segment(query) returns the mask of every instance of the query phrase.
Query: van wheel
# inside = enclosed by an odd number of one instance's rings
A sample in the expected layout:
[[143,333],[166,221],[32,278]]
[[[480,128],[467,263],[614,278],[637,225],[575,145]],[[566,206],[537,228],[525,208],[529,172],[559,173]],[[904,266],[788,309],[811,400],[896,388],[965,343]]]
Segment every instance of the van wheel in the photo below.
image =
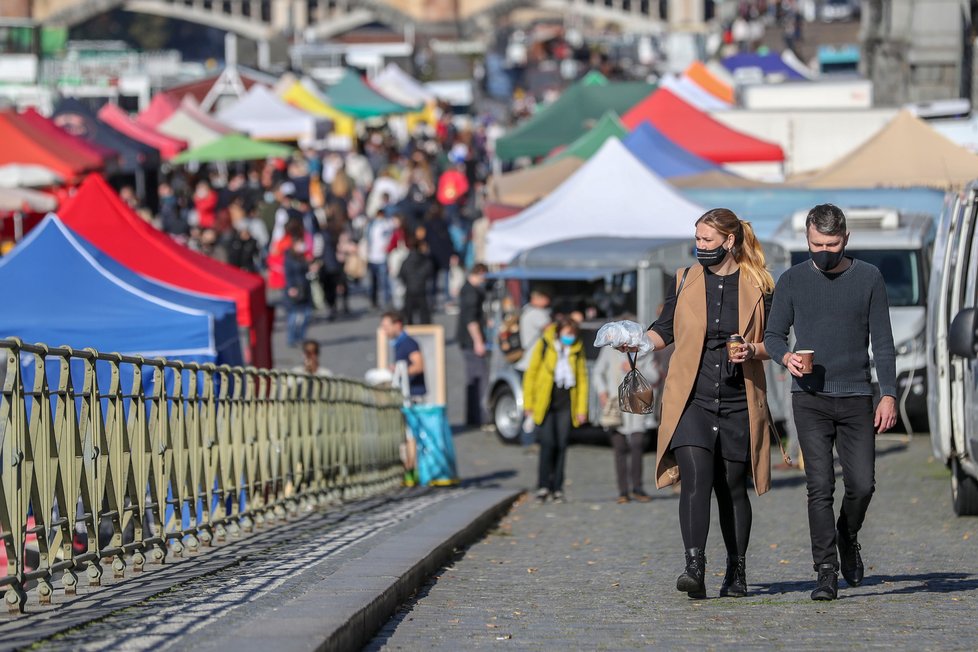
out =
[[507,388],[503,388],[497,393],[493,402],[493,418],[498,436],[504,443],[511,444],[519,443],[522,426],[522,416],[519,412],[516,400],[511,390]]
[[961,466],[957,458],[953,457],[951,461],[951,489],[953,509],[957,516],[978,516],[978,480],[967,474]]

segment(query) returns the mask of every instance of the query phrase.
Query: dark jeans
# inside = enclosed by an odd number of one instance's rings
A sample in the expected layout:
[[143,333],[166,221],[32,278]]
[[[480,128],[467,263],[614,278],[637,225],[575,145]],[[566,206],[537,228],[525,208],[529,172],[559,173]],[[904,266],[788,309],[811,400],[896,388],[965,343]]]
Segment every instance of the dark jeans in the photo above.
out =
[[644,433],[634,433],[627,435],[617,432],[611,432],[610,436],[615,458],[615,468],[619,495],[625,496],[632,492],[644,491],[643,486],[643,469]]
[[463,349],[466,383],[466,426],[480,427],[486,423],[485,412],[483,408],[483,397],[488,379],[488,363],[486,356],[478,356],[472,349]]
[[409,292],[405,294],[403,312],[406,324],[432,324],[431,311],[428,298],[424,293],[413,293]]
[[837,450],[842,469],[845,494],[842,503],[840,519],[851,534],[857,534],[862,525],[875,488],[875,446],[873,398],[869,396],[832,397],[795,391],[792,396],[794,419],[803,456],[807,481],[809,521],[814,564],[832,563],[837,569],[839,564],[836,546],[836,524],[833,499],[835,486],[833,443]]
[[537,428],[536,433],[540,446],[538,488],[544,488],[553,491],[562,491],[564,479],[564,471],[566,455],[572,424],[571,409],[569,403],[564,407],[549,410],[544,419],[542,424]]

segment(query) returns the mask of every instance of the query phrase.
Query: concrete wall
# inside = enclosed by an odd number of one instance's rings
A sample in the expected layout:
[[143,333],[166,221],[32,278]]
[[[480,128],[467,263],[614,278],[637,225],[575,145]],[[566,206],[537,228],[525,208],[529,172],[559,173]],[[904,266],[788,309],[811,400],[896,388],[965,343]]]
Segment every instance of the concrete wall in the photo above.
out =
[[891,106],[909,102],[954,98],[959,97],[962,91],[962,75],[967,73],[967,65],[963,66],[965,50],[964,37],[966,25],[964,16],[970,15],[969,3],[962,0],[868,0],[864,5],[862,24],[864,72],[874,82],[877,106]]

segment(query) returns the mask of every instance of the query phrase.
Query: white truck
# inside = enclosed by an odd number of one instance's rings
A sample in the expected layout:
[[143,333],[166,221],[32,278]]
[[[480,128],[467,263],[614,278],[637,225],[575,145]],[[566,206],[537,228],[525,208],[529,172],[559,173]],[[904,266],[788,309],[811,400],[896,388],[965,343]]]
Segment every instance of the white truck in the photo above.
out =
[[[882,274],[887,290],[896,356],[898,404],[902,422],[908,433],[916,429],[925,430],[927,423],[927,384],[925,340],[929,267],[934,237],[933,219],[929,215],[901,213],[893,209],[877,208],[844,208],[850,235],[846,254],[877,266]],[[790,252],[793,265],[809,258],[805,222],[808,211],[799,211],[781,225],[771,239]],[[876,382],[875,367],[872,378]]]
[[952,508],[957,515],[978,515],[978,359],[976,355],[976,307],[978,303],[978,182],[973,182],[962,194],[950,196],[938,225],[933,258],[933,274],[930,283],[926,339],[929,394],[928,407],[933,455],[950,467]]

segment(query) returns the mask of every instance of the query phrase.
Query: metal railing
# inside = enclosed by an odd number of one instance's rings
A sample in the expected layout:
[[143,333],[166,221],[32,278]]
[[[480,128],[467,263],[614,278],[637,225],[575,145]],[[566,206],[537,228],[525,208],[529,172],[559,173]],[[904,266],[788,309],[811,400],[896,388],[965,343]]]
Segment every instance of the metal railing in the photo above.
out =
[[[405,436],[400,394],[350,380],[270,370],[200,364],[26,344],[16,339],[0,340],[4,363],[0,404],[0,537],[8,558],[6,576],[0,576],[9,610],[23,612],[30,583],[35,582],[40,603],[51,603],[56,572],[66,594],[74,594],[83,570],[91,585],[100,585],[103,561],[111,565],[115,578],[142,571],[147,562],[163,563],[168,553],[178,555],[286,518],[300,510],[381,492],[400,484],[399,446]],[[28,565],[27,537],[36,538],[36,558]]]

